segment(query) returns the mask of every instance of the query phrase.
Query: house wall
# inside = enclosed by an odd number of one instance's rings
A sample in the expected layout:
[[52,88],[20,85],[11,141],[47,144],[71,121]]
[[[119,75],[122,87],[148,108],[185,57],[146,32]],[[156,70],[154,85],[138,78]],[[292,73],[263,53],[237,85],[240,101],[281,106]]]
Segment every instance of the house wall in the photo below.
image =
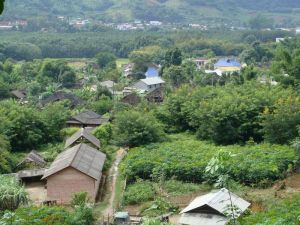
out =
[[146,90],[146,92],[149,88],[148,87],[144,82],[140,81],[136,83],[132,86],[135,88],[139,90]]
[[72,194],[79,192],[87,192],[90,200],[95,200],[95,196],[96,186],[96,180],[84,174],[73,168],[69,167],[47,178],[47,198],[50,200],[56,200],[60,203],[69,203],[72,198]]

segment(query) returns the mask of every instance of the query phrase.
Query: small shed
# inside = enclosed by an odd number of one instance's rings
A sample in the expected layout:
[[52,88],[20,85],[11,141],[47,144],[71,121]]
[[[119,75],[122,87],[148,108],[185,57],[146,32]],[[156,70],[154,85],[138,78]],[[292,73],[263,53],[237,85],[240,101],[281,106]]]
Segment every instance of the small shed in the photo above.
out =
[[24,90],[15,90],[11,92],[11,94],[13,97],[13,98],[21,100],[24,100],[27,96],[27,92]]
[[80,143],[84,143],[92,145],[92,147],[96,148],[100,148],[100,141],[93,135],[92,135],[90,130],[86,128],[81,128],[79,131],[74,134],[69,138],[66,141],[65,148],[68,148]]
[[92,111],[85,111],[81,113],[80,113],[77,115],[72,117],[67,121],[67,125],[70,127],[79,127],[83,128],[88,127],[96,127],[105,124],[109,122],[109,119]]
[[18,165],[17,163],[17,168],[27,168],[25,169],[31,168],[29,169],[38,168],[44,168],[46,165],[47,164],[42,155],[40,155],[37,151],[33,150],[27,155],[26,156]]
[[49,169],[46,170],[44,175],[42,179],[47,179],[47,199],[52,201],[56,201],[59,203],[69,203],[71,200],[74,193],[81,192],[87,192],[89,199],[94,201],[96,199],[99,189],[101,179],[102,175],[102,171],[106,158],[105,154],[83,143],[66,150],[57,156],[57,157],[52,164]]
[[228,213],[231,213],[231,202],[233,205],[234,214],[235,218],[236,218],[243,214],[250,205],[250,203],[244,200],[233,193],[230,192],[224,188],[217,192],[212,192],[206,195],[200,196],[190,203],[188,207],[187,207],[181,211],[181,216],[180,223],[184,225],[224,225],[229,222]]

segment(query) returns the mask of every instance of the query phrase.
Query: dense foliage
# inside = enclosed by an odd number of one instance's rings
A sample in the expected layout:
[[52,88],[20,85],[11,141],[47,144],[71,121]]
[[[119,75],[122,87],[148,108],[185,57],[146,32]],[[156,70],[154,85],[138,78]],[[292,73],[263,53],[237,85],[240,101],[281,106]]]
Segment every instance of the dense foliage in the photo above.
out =
[[163,131],[162,126],[156,119],[153,115],[149,114],[145,114],[134,110],[128,111],[123,111],[116,115],[114,136],[116,141],[121,145],[131,146],[135,146],[144,145],[149,143],[161,141],[166,137]]
[[153,144],[143,147],[136,148],[131,150],[122,165],[122,173],[127,176],[129,181],[133,181],[137,178],[150,179],[156,171],[160,171],[167,179],[174,177],[179,180],[191,182],[202,182],[206,180],[205,168],[210,160],[219,150],[228,151],[235,155],[230,159],[226,165],[226,172],[235,180],[248,185],[262,185],[269,184],[282,177],[286,171],[292,169],[298,159],[293,149],[287,146],[272,145],[266,144],[255,145],[249,144],[245,146],[233,146],[219,147],[214,145],[199,141],[190,136],[176,135],[172,137],[172,141],[159,144]]
[[[284,15],[288,18],[283,21],[278,19],[278,23],[282,23],[288,20],[289,24],[297,19],[297,9],[300,7],[298,2],[290,0],[284,1],[278,1],[274,0],[268,1],[258,1],[252,0],[248,1],[244,0],[240,1],[235,0],[231,1],[227,0],[216,0],[208,2],[204,0],[190,0],[178,2],[174,0],[163,0],[148,2],[149,1],[127,0],[119,1],[115,0],[103,1],[88,0],[90,1],[66,1],[62,2],[55,0],[51,0],[46,3],[40,0],[28,1],[13,0],[8,2],[5,14],[3,15],[7,18],[13,18],[22,13],[24,18],[40,18],[40,22],[47,24],[47,17],[51,18],[62,15],[66,16],[95,18],[110,22],[112,21],[119,22],[139,20],[145,21],[156,20],[167,22],[188,22],[201,21],[207,23],[218,22],[221,20],[231,24],[238,25],[243,23],[253,11],[266,14]],[[260,24],[266,21],[261,18],[262,22],[252,23],[250,24]],[[33,12],[39,11],[39,17]],[[256,26],[254,28],[261,28]]]
[[[168,126],[169,130],[191,130],[195,131],[200,139],[213,141],[217,144],[229,144],[244,143],[251,139],[257,142],[263,141],[263,135],[272,135],[272,129],[262,129],[269,126],[275,121],[276,117],[269,117],[265,120],[262,116],[266,108],[273,108],[275,103],[279,101],[286,101],[294,96],[298,94],[291,89],[285,89],[281,87],[277,87],[269,88],[268,86],[259,84],[255,82],[250,82],[240,86],[234,85],[229,85],[213,88],[209,87],[201,88],[200,87],[192,88],[187,86],[179,89],[170,95],[163,107],[157,111],[157,117]],[[291,129],[293,133],[299,123],[296,119],[299,115],[298,111],[291,105],[289,110],[282,110],[283,116],[288,117],[291,111],[295,111],[295,119],[289,123],[285,123],[285,129],[276,131],[279,133],[286,132],[286,129]],[[285,139],[284,143],[286,143],[294,136],[290,136],[289,139]],[[295,102],[295,106],[299,103]]]
[[63,127],[67,118],[69,117],[69,111],[63,104],[59,103],[46,107],[42,112],[33,107],[29,106],[21,106],[18,102],[12,101],[2,101],[0,104],[0,116],[1,120],[0,129],[0,133],[5,135],[9,140],[14,151],[19,150],[24,150],[37,147],[44,143],[48,143],[50,141],[54,141],[61,140],[60,131]]
[[22,205],[26,205],[29,201],[27,193],[25,191],[24,187],[22,187],[15,177],[12,177],[0,175],[0,213],[1,211],[10,210],[14,210],[18,208],[18,207]]
[[67,211],[64,207],[29,207],[27,208],[18,208],[15,212],[11,212],[7,211],[0,219],[0,224],[7,225],[14,224],[31,225],[33,224],[40,225],[92,225],[94,222],[92,211],[90,208],[78,208],[71,212]]

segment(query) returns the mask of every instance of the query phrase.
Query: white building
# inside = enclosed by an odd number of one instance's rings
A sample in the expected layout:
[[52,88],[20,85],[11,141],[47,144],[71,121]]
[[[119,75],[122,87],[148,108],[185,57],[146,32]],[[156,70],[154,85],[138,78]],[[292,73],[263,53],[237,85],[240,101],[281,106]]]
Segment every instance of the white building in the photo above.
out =
[[160,87],[163,87],[165,83],[166,82],[159,77],[149,77],[151,78],[142,79],[136,83],[132,86],[134,88],[138,91],[142,93],[152,91]]

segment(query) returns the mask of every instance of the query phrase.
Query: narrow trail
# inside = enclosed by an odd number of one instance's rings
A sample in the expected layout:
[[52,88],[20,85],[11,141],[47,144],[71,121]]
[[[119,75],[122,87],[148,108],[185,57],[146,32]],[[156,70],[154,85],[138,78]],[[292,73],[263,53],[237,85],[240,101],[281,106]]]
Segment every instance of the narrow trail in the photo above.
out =
[[103,215],[112,215],[114,212],[114,204],[116,188],[116,183],[119,172],[119,165],[126,153],[126,151],[122,148],[118,150],[115,161],[114,161],[112,166],[109,171],[109,180],[110,178],[109,185],[109,190],[108,190],[111,194],[107,208],[103,210]]

